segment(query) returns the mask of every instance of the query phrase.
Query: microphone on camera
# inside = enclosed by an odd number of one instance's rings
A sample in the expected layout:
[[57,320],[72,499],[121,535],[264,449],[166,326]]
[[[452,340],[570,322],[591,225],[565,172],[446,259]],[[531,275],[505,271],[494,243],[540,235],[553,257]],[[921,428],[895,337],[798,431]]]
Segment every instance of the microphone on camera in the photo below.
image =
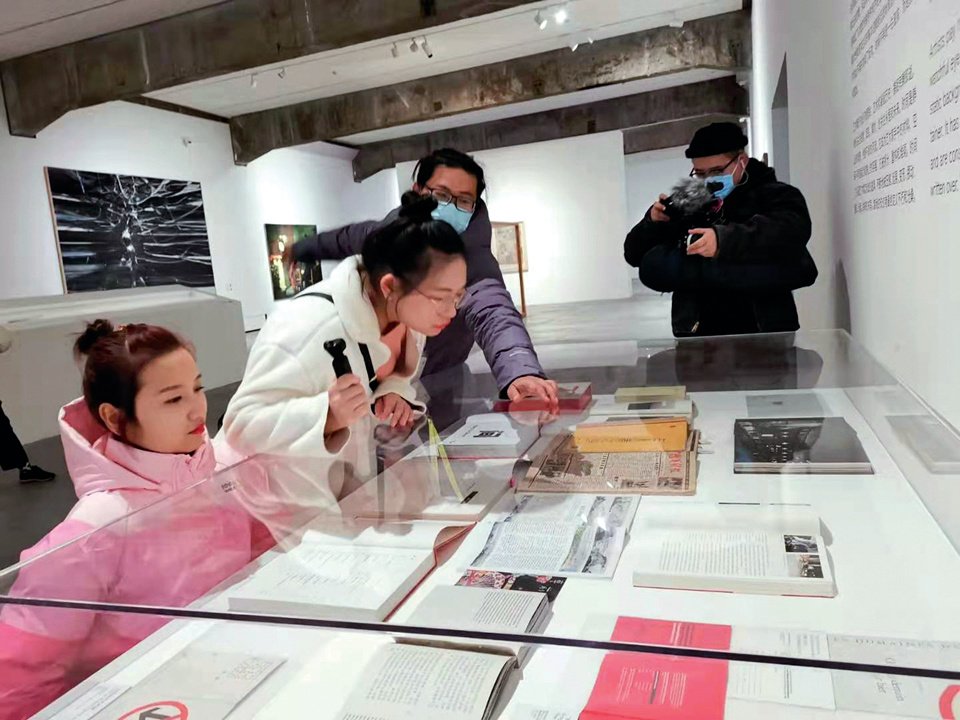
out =
[[[662,201],[665,213],[673,222],[682,223],[685,231],[697,227],[703,227],[713,224],[712,216],[720,203],[713,193],[715,189],[721,189],[722,184],[693,177],[681,179],[674,187],[669,197]],[[700,235],[685,233],[679,246],[684,250],[699,239]]]
[[709,186],[711,183],[705,182],[701,179],[691,177],[683,179],[674,186],[669,197],[663,201],[666,214],[673,220],[680,220],[686,217],[693,217],[704,214],[710,210],[717,200]]

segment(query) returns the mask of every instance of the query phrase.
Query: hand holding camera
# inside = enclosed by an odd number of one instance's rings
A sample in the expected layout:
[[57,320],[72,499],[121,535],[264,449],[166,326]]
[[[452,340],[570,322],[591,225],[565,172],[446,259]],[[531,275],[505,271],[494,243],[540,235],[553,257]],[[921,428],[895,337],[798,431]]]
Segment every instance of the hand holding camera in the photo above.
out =
[[695,177],[682,179],[672,190],[669,196],[661,194],[659,200],[651,209],[651,219],[656,222],[675,222],[683,232],[679,247],[688,254],[695,254],[711,257],[715,256],[717,250],[716,233],[710,228],[718,219],[718,202],[712,191],[704,181]]

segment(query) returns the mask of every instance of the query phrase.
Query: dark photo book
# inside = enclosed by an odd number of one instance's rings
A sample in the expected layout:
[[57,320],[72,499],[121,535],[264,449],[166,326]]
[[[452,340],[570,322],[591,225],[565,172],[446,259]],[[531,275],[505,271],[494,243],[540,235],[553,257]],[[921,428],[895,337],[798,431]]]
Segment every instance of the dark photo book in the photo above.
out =
[[787,418],[741,419],[735,422],[735,473],[860,474],[873,474],[873,468],[854,429],[841,417],[815,417],[811,418]]

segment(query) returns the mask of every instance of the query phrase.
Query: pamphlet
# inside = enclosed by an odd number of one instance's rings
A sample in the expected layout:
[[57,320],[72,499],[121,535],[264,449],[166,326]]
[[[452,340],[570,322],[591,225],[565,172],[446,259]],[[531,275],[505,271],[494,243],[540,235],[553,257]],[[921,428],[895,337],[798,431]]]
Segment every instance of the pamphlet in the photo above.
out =
[[566,577],[544,575],[538,576],[517,574],[488,570],[468,570],[458,581],[456,585],[486,587],[498,589],[537,592],[545,594],[550,602],[555,601],[566,580]]
[[485,547],[472,564],[472,568],[486,570],[503,568],[514,573],[575,575],[585,577],[612,577],[624,547],[626,532],[635,516],[640,498],[633,496],[605,495],[525,495],[517,495],[517,506],[507,518],[494,524],[490,529]]

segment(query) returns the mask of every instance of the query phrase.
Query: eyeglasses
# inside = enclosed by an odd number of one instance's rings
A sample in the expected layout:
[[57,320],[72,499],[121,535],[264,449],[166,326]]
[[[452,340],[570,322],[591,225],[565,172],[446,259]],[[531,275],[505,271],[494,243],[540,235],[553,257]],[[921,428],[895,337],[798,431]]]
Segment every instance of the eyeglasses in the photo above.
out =
[[447,190],[442,188],[433,188],[426,186],[431,195],[439,204],[444,205],[454,203],[459,210],[470,213],[474,212],[476,205],[476,200],[471,197],[463,196],[455,196]]
[[705,170],[695,169],[691,170],[689,176],[701,179],[720,176],[725,173],[726,169],[734,162],[740,159],[740,154],[739,154],[721,167],[716,167]]
[[453,297],[438,298],[427,295],[418,289],[414,289],[413,291],[431,301],[435,307],[442,308],[452,306],[455,310],[459,310],[466,296],[466,292],[464,291]]

